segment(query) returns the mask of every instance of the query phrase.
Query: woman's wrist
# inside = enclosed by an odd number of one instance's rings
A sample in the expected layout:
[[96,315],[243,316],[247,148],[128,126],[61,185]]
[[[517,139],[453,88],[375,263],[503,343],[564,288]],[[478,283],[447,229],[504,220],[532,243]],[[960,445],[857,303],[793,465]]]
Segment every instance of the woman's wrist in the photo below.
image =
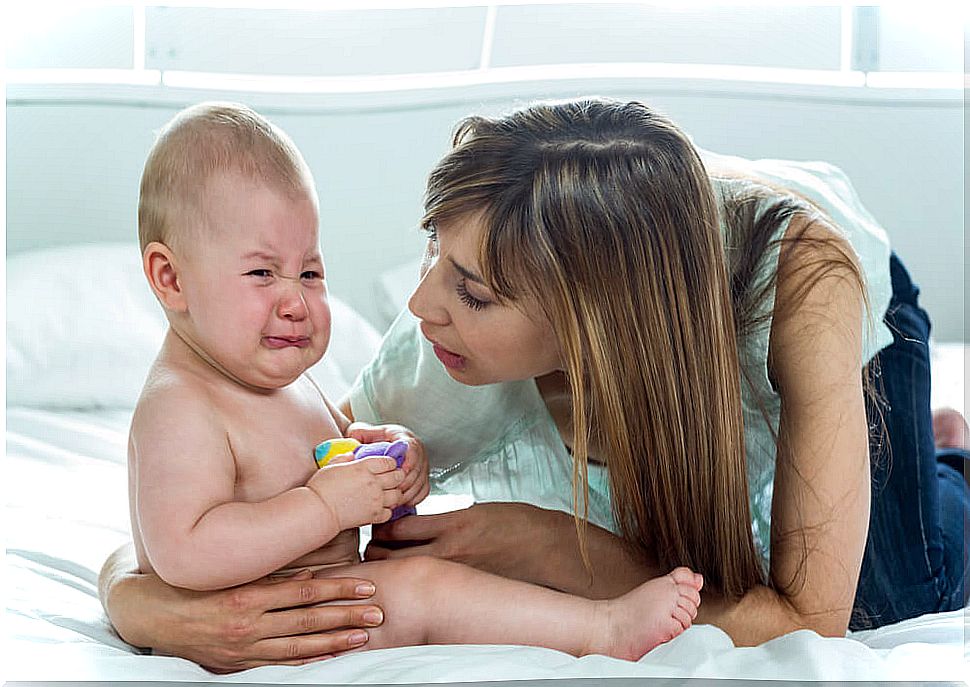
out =
[[535,511],[533,533],[535,542],[523,542],[527,551],[531,546],[533,553],[529,558],[532,565],[529,571],[530,581],[543,586],[564,591],[572,587],[570,583],[572,576],[570,572],[572,556],[570,542],[575,540],[575,525],[571,515],[560,511],[533,507]]

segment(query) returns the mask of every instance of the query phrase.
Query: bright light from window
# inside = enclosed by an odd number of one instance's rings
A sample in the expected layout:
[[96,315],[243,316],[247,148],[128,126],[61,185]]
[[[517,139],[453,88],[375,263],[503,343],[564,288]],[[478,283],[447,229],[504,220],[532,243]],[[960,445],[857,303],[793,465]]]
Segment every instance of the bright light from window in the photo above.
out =
[[23,48],[37,41],[53,31],[60,25],[65,24],[91,6],[72,2],[16,2],[7,4],[5,11],[5,27],[7,51],[15,54]]

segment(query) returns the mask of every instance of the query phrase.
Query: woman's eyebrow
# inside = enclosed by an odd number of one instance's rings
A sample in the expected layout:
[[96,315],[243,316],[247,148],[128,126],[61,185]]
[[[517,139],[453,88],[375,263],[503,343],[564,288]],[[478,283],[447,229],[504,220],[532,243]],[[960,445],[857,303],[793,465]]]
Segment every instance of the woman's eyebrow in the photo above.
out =
[[449,256],[450,261],[458,272],[465,278],[482,285],[487,286],[483,278],[459,264],[453,258]]

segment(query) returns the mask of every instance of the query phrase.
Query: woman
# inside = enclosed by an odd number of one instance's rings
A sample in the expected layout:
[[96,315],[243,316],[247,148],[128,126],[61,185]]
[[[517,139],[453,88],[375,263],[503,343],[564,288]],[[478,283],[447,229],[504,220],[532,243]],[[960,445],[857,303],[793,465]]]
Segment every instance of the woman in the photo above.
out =
[[[701,155],[671,122],[641,104],[589,100],[531,107],[494,120],[472,116],[458,126],[453,149],[430,174],[423,224],[430,236],[421,284],[390,333],[343,408],[358,420],[406,423],[425,443],[439,489],[473,493],[482,504],[453,514],[409,518],[376,528],[368,559],[433,554],[519,579],[597,598],[616,596],[663,569],[686,564],[705,576],[706,594],[696,622],[718,624],[739,644],[754,644],[801,627],[832,635],[966,604],[963,522],[970,512],[970,492],[956,468],[936,459],[929,406],[928,319],[917,303],[917,290],[843,177],[834,177],[835,193],[817,181],[767,165],[745,169],[737,160]],[[106,607],[123,637],[226,670],[284,658],[310,660],[344,649],[347,631],[328,633],[331,628],[364,626],[362,606],[289,607],[353,596],[350,582],[301,580],[253,585],[220,595],[188,595],[136,574],[123,550],[110,559],[101,576]],[[216,636],[225,625],[238,630],[230,641]],[[820,205],[777,186],[797,188]]]

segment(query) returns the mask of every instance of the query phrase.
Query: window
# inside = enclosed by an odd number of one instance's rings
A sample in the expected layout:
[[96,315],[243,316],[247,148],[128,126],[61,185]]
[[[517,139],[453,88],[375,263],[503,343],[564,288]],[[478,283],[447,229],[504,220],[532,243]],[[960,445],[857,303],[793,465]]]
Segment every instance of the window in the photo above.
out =
[[391,87],[397,81],[432,75],[472,79],[495,79],[620,73],[694,78],[850,85],[962,88],[964,10],[960,3],[880,5],[675,2],[369,2],[291,3],[287,4],[206,2],[82,4],[72,3],[18,4],[8,10],[11,32],[7,50],[8,78],[14,81],[102,79],[177,86],[200,81],[212,87],[247,80],[257,88],[272,81],[275,90],[356,87],[366,78]]

